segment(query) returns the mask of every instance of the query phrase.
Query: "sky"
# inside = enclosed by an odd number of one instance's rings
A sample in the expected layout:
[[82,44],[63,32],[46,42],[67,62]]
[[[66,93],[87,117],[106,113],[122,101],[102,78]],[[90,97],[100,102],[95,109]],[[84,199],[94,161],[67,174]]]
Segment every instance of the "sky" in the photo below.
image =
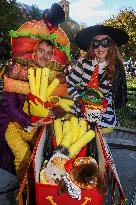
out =
[[[69,6],[70,8],[70,15],[71,19],[72,19],[79,23],[83,23],[89,26],[101,23],[105,20],[109,19],[110,18],[114,15],[116,16],[119,12],[121,10],[123,10],[130,7],[136,10],[136,1],[134,0],[68,0],[70,4]],[[50,8],[53,3],[57,3],[60,1],[54,0],[28,0],[19,0],[17,1],[28,5],[35,5],[40,9],[44,10],[45,9]]]

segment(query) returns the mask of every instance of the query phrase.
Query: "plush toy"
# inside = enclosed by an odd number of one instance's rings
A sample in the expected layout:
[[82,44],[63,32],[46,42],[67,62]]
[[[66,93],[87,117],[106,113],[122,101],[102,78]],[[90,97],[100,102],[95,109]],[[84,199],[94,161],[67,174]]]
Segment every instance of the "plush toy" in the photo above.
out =
[[69,159],[69,153],[68,149],[61,146],[59,147],[57,147],[57,148],[54,152],[52,157],[51,157],[49,161],[45,167],[43,165],[43,167],[40,173],[40,183],[44,184],[48,184],[52,185],[59,184],[59,183],[65,174],[66,172],[64,165]]
[[91,189],[95,187],[97,188],[100,193],[103,193],[105,190],[105,188],[102,182],[101,175],[100,177],[98,166],[96,160],[91,157],[80,157],[76,159],[75,159],[73,163],[73,167],[70,172],[65,174],[59,184],[59,186],[58,193],[61,194],[67,193],[68,194],[73,198],[75,198],[79,200],[81,199],[81,190],[84,189]]

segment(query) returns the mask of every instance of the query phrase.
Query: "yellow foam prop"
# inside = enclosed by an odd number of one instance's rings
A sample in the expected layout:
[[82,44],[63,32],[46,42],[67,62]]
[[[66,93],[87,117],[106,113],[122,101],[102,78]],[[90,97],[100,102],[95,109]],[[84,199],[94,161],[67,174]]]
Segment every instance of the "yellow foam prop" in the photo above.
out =
[[36,86],[36,95],[39,96],[40,90],[41,74],[42,71],[41,68],[36,68],[36,78],[35,82]]
[[28,101],[30,102],[30,111],[33,116],[43,117],[47,117],[49,113],[49,110],[44,107],[41,103],[36,100],[35,99],[36,104],[35,105],[32,101]]
[[64,135],[67,131],[70,131],[70,121],[65,121],[63,125],[63,137]]
[[61,145],[63,145],[63,146],[68,148],[71,144],[72,136],[72,135],[71,131],[67,131],[64,135],[62,140]]
[[35,83],[34,70],[33,68],[29,68],[28,71],[28,77],[30,89],[32,94],[35,95],[36,95],[36,88]]
[[45,68],[42,69],[41,81],[40,88],[40,96],[39,96],[42,101],[45,102],[47,97],[47,91],[48,83],[49,73],[49,69],[45,67]]
[[87,125],[86,120],[82,119],[83,120],[79,120],[79,131],[78,138],[80,138],[87,130]]
[[57,87],[59,84],[59,80],[56,78],[55,78],[48,87],[47,89],[47,93],[46,97],[48,98]]
[[54,128],[55,130],[56,142],[58,146],[61,142],[63,137],[62,126],[60,118],[55,120],[54,121]]
[[95,137],[95,132],[92,130],[90,130],[87,132],[83,135],[81,135],[83,136],[79,139],[73,144],[69,147],[70,154],[70,158],[72,158],[77,154],[78,154],[82,147],[83,147]]
[[74,117],[71,117],[70,121],[71,125],[72,139],[72,143],[74,143],[78,138],[79,127],[78,122],[78,118]]

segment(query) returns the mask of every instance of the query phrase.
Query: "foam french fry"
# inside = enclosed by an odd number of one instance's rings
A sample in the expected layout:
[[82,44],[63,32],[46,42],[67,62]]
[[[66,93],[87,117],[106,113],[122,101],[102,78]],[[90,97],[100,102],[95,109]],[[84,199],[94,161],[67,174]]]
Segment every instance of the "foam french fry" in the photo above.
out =
[[86,120],[83,119],[79,121],[79,129],[78,138],[80,138],[87,130],[87,125]]
[[61,142],[63,137],[62,126],[60,118],[55,120],[54,121],[54,126],[56,138],[56,142],[58,146]]
[[49,110],[44,107],[41,103],[36,100],[35,99],[36,104],[31,101],[29,101],[30,105],[30,113],[34,116],[43,117],[47,117],[49,113]]
[[72,134],[71,131],[67,131],[64,135],[62,140],[61,145],[63,145],[63,146],[68,148],[70,146],[72,138]]
[[110,133],[113,132],[113,128],[102,128],[101,130],[102,134]]
[[70,121],[65,121],[63,125],[63,137],[67,131],[70,131]]
[[87,132],[83,135],[81,135],[83,136],[79,139],[73,144],[69,147],[70,154],[70,158],[72,158],[78,154],[82,147],[83,147],[95,137],[95,132],[92,130],[90,130]]
[[62,98],[58,104],[59,105],[67,112],[71,111],[70,110],[70,106],[66,103],[63,101],[63,100]]
[[43,168],[40,172],[40,183],[43,184],[48,184],[48,182],[46,178],[45,171]]
[[69,106],[73,106],[74,105],[74,101],[69,99],[60,99]]
[[35,83],[34,70],[33,68],[29,68],[28,71],[28,77],[30,89],[32,94],[35,95],[36,95],[36,90]]
[[47,97],[46,98],[47,92],[48,83],[49,73],[49,68],[46,68],[46,67],[42,69],[41,79],[40,90],[40,97],[39,95],[40,99],[42,99],[43,102],[45,102]]
[[48,87],[47,89],[47,93],[46,97],[48,98],[57,87],[58,86],[60,81],[56,78],[55,78]]
[[78,139],[79,127],[78,122],[78,118],[74,117],[71,117],[70,122],[71,126],[72,138],[72,143],[73,143]]
[[39,98],[40,88],[41,76],[41,72],[42,72],[41,68],[37,68],[36,71],[36,81],[35,79],[36,87],[36,96],[38,96]]

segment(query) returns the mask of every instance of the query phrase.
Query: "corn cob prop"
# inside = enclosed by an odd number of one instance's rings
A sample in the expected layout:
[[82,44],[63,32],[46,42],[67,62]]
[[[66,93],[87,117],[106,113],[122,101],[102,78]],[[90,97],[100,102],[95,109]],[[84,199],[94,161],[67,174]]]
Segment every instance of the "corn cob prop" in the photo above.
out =
[[[66,111],[69,112],[70,110],[70,106],[74,106],[74,102],[72,100],[66,99],[61,98],[57,96],[51,96],[51,95],[55,89],[56,89],[59,84],[59,81],[56,77],[50,84],[50,85],[48,84],[49,80],[49,68],[45,68],[47,67],[43,68],[37,68],[35,73],[34,68],[29,68],[28,70],[28,74],[29,84],[31,92],[28,96],[30,104],[30,112],[33,116],[40,117],[47,117],[49,113],[49,108],[60,106]],[[57,99],[55,103],[52,103],[52,102],[54,98]],[[36,72],[36,77],[35,75]]]
[[[95,133],[93,130],[89,130],[87,129],[87,125],[85,120],[77,120],[79,119],[75,117],[71,117],[70,121],[65,121],[63,124],[60,119],[55,120],[54,123],[54,127],[56,139],[57,146],[60,145],[64,146],[64,147],[68,148],[70,156],[70,158],[74,158],[79,152],[82,148],[83,147],[95,137]],[[74,128],[75,128],[75,132],[74,133]],[[77,133],[76,135],[75,133],[76,131]],[[76,128],[75,126],[76,124]]]

